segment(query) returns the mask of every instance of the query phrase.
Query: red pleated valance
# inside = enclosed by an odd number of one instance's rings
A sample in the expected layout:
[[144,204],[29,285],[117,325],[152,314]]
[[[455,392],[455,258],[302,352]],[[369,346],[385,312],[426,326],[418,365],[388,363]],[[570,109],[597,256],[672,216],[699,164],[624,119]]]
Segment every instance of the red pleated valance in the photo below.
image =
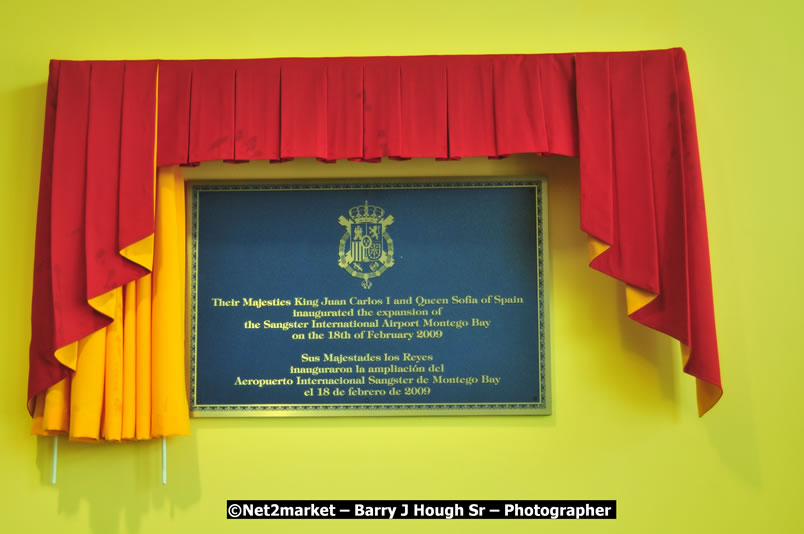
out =
[[53,357],[55,351],[106,325],[111,320],[88,305],[89,300],[148,273],[147,267],[131,261],[119,252],[153,234],[154,167],[210,161],[285,160],[308,157],[330,162],[340,159],[376,162],[384,157],[453,159],[476,156],[500,157],[518,153],[556,154],[581,157],[581,228],[607,249],[593,260],[592,266],[656,297],[631,315],[635,320],[679,339],[685,346],[685,371],[698,378],[701,413],[719,399],[721,389],[713,309],[705,214],[690,82],[684,51],[675,49],[659,51],[573,54],[181,61],[50,62],[37,232],[29,384],[29,399],[66,376],[70,372]]

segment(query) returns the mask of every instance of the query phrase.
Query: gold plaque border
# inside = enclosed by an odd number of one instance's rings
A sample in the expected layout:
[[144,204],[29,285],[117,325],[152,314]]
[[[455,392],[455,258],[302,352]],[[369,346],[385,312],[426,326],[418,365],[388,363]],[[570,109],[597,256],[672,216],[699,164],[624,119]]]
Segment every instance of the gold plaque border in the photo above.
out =
[[[188,180],[185,185],[186,237],[186,275],[185,351],[187,366],[190,370],[187,379],[191,416],[201,418],[230,417],[352,417],[534,415],[552,415],[552,386],[548,287],[550,278],[547,221],[547,180],[537,177],[506,176],[494,177],[470,177],[434,177],[361,179],[357,182],[346,179],[299,179],[288,182],[273,180]],[[195,379],[197,356],[195,349],[197,345],[196,331],[193,320],[197,313],[197,303],[194,297],[197,290],[197,231],[198,195],[201,189],[194,186],[215,188],[221,192],[264,191],[268,189],[277,191],[405,189],[514,188],[533,187],[536,191],[537,238],[542,244],[538,252],[538,288],[542,297],[540,346],[543,356],[540,368],[541,379],[544,384],[543,403],[461,403],[327,404],[290,404],[200,405],[196,403]]]

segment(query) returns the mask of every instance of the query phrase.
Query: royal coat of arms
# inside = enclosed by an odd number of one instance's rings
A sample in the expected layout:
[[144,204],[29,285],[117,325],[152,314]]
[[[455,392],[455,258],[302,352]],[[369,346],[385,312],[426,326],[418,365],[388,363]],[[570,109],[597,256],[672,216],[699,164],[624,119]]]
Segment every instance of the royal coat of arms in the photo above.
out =
[[370,279],[380,276],[385,270],[394,265],[393,252],[393,243],[387,231],[387,227],[395,221],[392,215],[385,216],[385,210],[378,206],[369,205],[367,200],[363,205],[354,206],[348,210],[349,217],[339,216],[338,223],[345,227],[345,232],[340,241],[338,265],[353,276],[362,279],[361,286],[368,290],[372,285]]

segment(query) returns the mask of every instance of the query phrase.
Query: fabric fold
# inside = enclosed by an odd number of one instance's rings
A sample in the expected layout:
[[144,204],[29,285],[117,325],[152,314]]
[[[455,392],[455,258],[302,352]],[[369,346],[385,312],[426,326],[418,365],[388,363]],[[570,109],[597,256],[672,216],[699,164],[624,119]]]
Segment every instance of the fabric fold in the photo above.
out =
[[154,272],[152,278],[152,306],[151,329],[152,339],[151,380],[151,433],[154,437],[189,434],[188,404],[185,373],[185,275],[185,215],[184,182],[180,167],[173,166],[159,169],[157,181],[158,193]]
[[157,63],[153,61],[126,62],[123,94],[119,176],[119,198],[118,249],[121,256],[143,267],[146,273],[151,271],[153,264],[154,205],[156,157],[156,137],[159,76]]
[[[121,200],[124,204],[128,199],[120,197],[121,152],[123,124],[122,120],[125,80],[125,63],[109,62],[99,62],[92,65],[89,98],[86,167],[85,171],[84,234],[83,246],[85,255],[86,291],[85,298],[94,309],[110,318],[115,315],[114,300],[108,294],[127,283],[147,274],[148,270],[142,266],[127,259],[120,254],[119,227],[127,225],[120,215]],[[153,90],[155,82],[151,80]]]
[[364,76],[365,97],[364,102],[364,159],[371,161],[377,161],[384,157],[396,157],[402,154],[402,122],[401,84],[400,80],[401,70],[400,65],[393,61],[366,61]]
[[192,62],[176,61],[159,61],[159,95],[157,109],[158,122],[157,127],[157,167],[189,163],[189,150],[190,120],[192,79]]
[[190,101],[190,123],[188,157],[190,163],[215,160],[230,160],[235,158],[234,142],[235,136],[235,66],[233,62],[211,60],[196,63],[193,68]]
[[327,66],[325,62],[313,60],[308,64],[297,61],[290,60],[281,62],[280,130],[281,134],[280,147],[280,159],[304,157],[328,159],[327,142],[328,121],[327,110]]
[[235,159],[239,161],[246,160],[280,160],[280,89],[281,83],[279,61],[241,61],[236,68],[235,145]]
[[540,64],[543,60],[541,56],[527,56],[515,55],[496,58],[494,62],[494,84],[495,88],[494,99],[498,156],[520,153],[549,153],[543,109]]
[[[199,61],[51,62],[47,97],[36,243],[28,408],[45,416],[47,402],[40,396],[76,371],[71,383],[71,436],[107,435],[115,439],[186,432],[188,426],[177,414],[187,407],[174,385],[184,373],[173,360],[163,360],[164,351],[183,352],[183,341],[165,334],[167,327],[182,333],[183,308],[166,289],[167,279],[183,286],[180,226],[184,224],[180,173],[173,166],[211,161],[288,160],[303,156],[323,161],[427,158],[500,157],[515,153],[555,154],[580,157],[581,228],[589,235],[594,268],[625,282],[629,315],[638,322],[679,339],[688,350],[683,369],[697,378],[700,413],[710,409],[721,393],[704,202],[689,73],[683,49],[655,51],[569,54],[350,58],[305,58]],[[88,420],[73,427],[73,419],[99,403],[95,375],[117,376],[122,366],[121,420]],[[137,325],[111,322],[130,298],[144,303],[147,283],[151,284],[150,348],[146,346],[141,306],[136,309]],[[121,360],[100,360],[100,346],[113,345],[118,327],[123,329]],[[101,366],[81,376],[89,361]],[[154,159],[162,177],[155,186]],[[151,417],[147,422],[141,414],[148,403]],[[133,400],[137,410],[133,420],[128,409]],[[117,397],[110,392],[106,402],[117,405]],[[140,393],[152,389],[148,402]]]
[[55,130],[61,62],[51,60],[47,87],[45,117],[36,227],[31,320],[32,337],[29,347],[29,365],[27,403],[29,413],[33,415],[37,397],[53,385],[70,376],[70,367],[62,363],[56,355],[55,332],[55,303],[53,298],[52,283],[51,217],[53,198],[53,162],[55,139]]
[[[136,99],[140,92],[124,91],[126,64],[104,63],[70,72],[80,83],[65,94],[68,102],[80,101],[78,95],[84,88],[87,105],[86,171],[83,175],[73,159],[66,168],[85,189],[77,188],[87,203],[59,212],[41,213],[37,237],[40,255],[50,252],[50,270],[34,270],[52,277],[62,274],[53,254],[52,236],[50,251],[42,244],[43,236],[53,232],[55,220],[72,222],[75,226],[84,217],[83,230],[71,243],[76,247],[67,257],[74,269],[83,259],[86,265],[84,305],[105,319],[105,325],[59,348],[55,344],[55,336],[48,345],[45,331],[39,344],[32,340],[30,357],[39,356],[39,351],[49,351],[67,376],[59,381],[42,380],[43,373],[32,365],[30,384],[30,405],[33,409],[32,433],[43,435],[68,433],[70,439],[86,441],[152,439],[152,418],[159,421],[159,437],[188,433],[187,402],[172,400],[155,413],[152,397],[175,399],[186,398],[183,349],[176,350],[177,345],[158,344],[159,364],[154,369],[151,359],[153,316],[183,334],[183,285],[158,299],[157,309],[152,309],[152,275],[144,267],[154,263],[154,249],[148,250],[147,243],[159,243],[162,248],[184,250],[183,183],[176,169],[171,169],[171,186],[166,194],[171,209],[158,211],[154,208],[156,98],[142,98],[138,101],[153,104],[152,120],[144,120],[145,130],[151,124],[150,143],[138,138],[125,152],[133,154],[150,144],[149,169],[134,175],[131,168],[125,173],[130,182],[127,191],[133,196],[124,198],[120,154],[115,148],[124,143],[120,126],[113,117],[125,117],[125,95]],[[145,266],[118,255],[122,234],[136,237],[151,232],[134,243]],[[57,140],[67,144],[67,128],[58,124],[58,115],[50,113],[46,119],[46,132],[53,131],[53,154],[58,157]],[[155,63],[152,69],[132,69],[140,74],[138,81],[150,81],[152,97],[157,87],[157,72]],[[126,221],[119,216],[128,202],[141,203],[126,212],[143,214],[144,221]],[[47,151],[43,157],[43,184],[46,188],[53,162]],[[36,311],[53,296],[35,290],[33,307]],[[55,190],[67,186],[58,182],[43,194],[40,205],[51,201]],[[171,258],[166,279],[176,282],[175,269],[184,269]],[[32,327],[47,326],[47,315],[33,313]],[[152,372],[157,369],[160,390],[152,390]],[[70,311],[54,306],[53,318]],[[154,241],[156,225],[166,235]],[[49,93],[51,103],[56,87],[51,83]],[[119,232],[118,222],[129,230]],[[64,242],[58,252],[65,255]],[[178,305],[182,314],[174,315]]]
[[[666,51],[635,52],[616,54],[593,53],[576,55],[578,86],[581,174],[581,208],[582,228],[597,241],[610,245],[590,265],[622,281],[630,286],[629,316],[639,322],[678,339],[689,354],[683,363],[684,371],[696,378],[699,412],[702,416],[722,395],[715,329],[700,168],[688,71],[683,50],[674,49]],[[594,87],[594,80],[605,81],[606,90]]]
[[404,158],[448,158],[447,143],[447,96],[446,75],[442,61],[435,57],[412,57],[400,59],[400,129],[401,133],[399,153],[394,155]]
[[88,302],[88,278],[85,242],[86,238],[86,178],[90,115],[90,87],[93,63],[64,62],[61,70],[56,118],[53,163],[52,197],[58,200],[52,203],[50,217],[51,235],[50,239],[54,322],[54,350],[64,347],[107,325],[110,320],[108,316],[94,310]]
[[496,132],[494,116],[494,101],[493,68],[491,62],[479,62],[459,57],[447,66],[448,104],[449,157],[470,157],[478,154],[497,155]]

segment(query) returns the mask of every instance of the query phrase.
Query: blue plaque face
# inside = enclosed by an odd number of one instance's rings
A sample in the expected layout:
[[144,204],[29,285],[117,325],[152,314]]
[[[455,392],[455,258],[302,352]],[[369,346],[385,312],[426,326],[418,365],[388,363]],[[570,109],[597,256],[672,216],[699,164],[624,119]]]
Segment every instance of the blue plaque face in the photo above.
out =
[[550,414],[550,400],[545,277],[546,253],[545,185],[542,181],[293,185],[192,185],[190,288],[191,409],[195,416],[312,415]]

